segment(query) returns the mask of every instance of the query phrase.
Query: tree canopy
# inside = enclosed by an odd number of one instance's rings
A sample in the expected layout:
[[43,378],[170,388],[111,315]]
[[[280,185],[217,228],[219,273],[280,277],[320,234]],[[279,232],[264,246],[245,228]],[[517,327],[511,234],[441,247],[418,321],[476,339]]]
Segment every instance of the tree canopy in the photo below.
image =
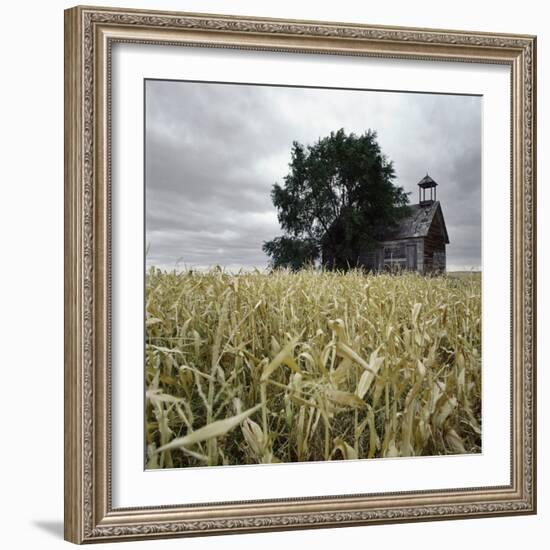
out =
[[292,146],[289,173],[285,176],[283,185],[274,184],[271,193],[272,201],[278,212],[278,220],[285,234],[263,244],[263,250],[271,257],[271,266],[298,269],[321,258],[327,268],[346,269],[356,264],[360,246],[374,243],[384,229],[394,223],[407,212],[408,194],[401,187],[394,184],[395,174],[393,164],[381,151],[375,131],[369,130],[359,136],[341,129],[307,146],[294,141]]

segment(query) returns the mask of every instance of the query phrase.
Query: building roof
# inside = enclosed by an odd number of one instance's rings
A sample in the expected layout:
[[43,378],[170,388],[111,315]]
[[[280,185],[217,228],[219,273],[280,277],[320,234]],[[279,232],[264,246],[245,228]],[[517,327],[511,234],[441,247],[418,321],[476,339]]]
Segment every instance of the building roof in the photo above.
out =
[[429,188],[438,186],[438,185],[427,173],[426,175],[417,185],[422,188]]
[[409,205],[410,212],[407,216],[399,221],[394,227],[390,228],[386,231],[382,240],[393,240],[418,237],[426,237],[429,231],[435,217],[440,216],[442,228],[444,233],[445,242],[448,244],[449,240],[441,207],[439,201],[434,201],[429,203]]

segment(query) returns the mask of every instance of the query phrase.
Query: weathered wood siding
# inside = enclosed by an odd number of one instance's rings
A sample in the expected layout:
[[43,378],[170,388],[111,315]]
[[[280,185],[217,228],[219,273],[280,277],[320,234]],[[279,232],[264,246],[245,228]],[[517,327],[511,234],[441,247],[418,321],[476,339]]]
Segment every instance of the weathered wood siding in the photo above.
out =
[[383,252],[380,246],[373,248],[367,247],[366,245],[362,245],[358,258],[358,266],[363,267],[369,270],[374,271],[380,271],[382,265],[383,255],[382,257]]
[[445,241],[443,223],[440,216],[435,215],[427,235],[424,239],[424,273],[445,272],[446,268],[446,262]]

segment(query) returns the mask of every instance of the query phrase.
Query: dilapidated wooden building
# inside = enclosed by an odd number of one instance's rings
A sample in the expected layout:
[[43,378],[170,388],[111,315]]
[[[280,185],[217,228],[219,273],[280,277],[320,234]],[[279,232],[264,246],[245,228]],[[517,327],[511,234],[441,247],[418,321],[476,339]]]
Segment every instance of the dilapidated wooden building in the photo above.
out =
[[[419,192],[419,203],[410,205],[408,215],[393,226],[383,230],[375,244],[360,243],[358,247],[359,252],[353,264],[374,271],[385,271],[410,270],[425,274],[446,272],[446,246],[449,240],[441,205],[437,198],[437,183],[427,174],[418,184]],[[331,258],[328,250],[323,250],[323,265],[331,265]]]

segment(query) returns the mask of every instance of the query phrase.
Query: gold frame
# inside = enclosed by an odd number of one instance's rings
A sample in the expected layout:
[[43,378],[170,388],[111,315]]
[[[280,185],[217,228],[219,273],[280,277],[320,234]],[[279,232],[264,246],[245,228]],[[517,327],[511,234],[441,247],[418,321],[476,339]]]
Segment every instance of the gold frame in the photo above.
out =
[[[76,543],[297,529],[536,513],[535,306],[536,196],[535,107],[536,37],[531,36],[240,17],[106,8],[74,7],[65,12],[65,484],[65,539]],[[229,48],[505,64],[511,68],[512,164],[512,266],[512,434],[511,485],[499,487],[278,500],[205,505],[124,509],[113,509],[111,504],[110,453],[110,286],[109,279],[110,253],[109,235],[110,223],[109,159],[110,141],[110,53],[114,42],[161,43]]]

